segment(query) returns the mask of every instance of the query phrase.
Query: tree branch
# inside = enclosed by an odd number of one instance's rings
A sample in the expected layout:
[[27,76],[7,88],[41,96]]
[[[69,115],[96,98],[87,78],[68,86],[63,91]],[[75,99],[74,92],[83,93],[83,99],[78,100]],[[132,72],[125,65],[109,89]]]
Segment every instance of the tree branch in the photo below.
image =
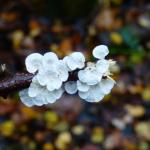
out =
[[23,89],[28,88],[31,82],[33,77],[34,77],[34,75],[30,73],[16,73],[15,75],[8,77],[0,81],[0,96],[1,96],[5,98],[7,98],[8,95],[13,92],[22,90]]
[[[32,78],[34,77],[34,74],[28,73],[17,73],[12,76],[7,77],[0,81],[0,97],[7,98],[8,95],[14,92],[16,92],[29,87],[31,82],[32,82]],[[77,80],[77,76],[78,70],[74,71],[69,74],[69,79],[67,80]]]

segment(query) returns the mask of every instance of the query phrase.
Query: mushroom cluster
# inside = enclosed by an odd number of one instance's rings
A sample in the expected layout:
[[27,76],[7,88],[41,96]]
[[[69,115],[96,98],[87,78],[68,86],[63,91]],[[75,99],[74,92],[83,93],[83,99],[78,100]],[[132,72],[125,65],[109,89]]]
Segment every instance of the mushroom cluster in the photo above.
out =
[[[46,53],[43,55],[36,53],[31,54],[26,58],[25,63],[27,71],[36,75],[33,78],[29,88],[21,91],[19,93],[21,100],[26,106],[30,107],[34,105],[41,106],[45,104],[52,103],[61,98],[61,97],[65,91],[69,94],[74,94],[78,92],[78,95],[83,99],[89,102],[97,102],[103,99],[106,94],[109,94],[115,83],[115,82],[110,76],[112,75],[110,71],[112,66],[115,65],[115,61],[105,59],[109,52],[108,48],[104,45],[100,45],[93,49],[93,56],[98,60],[95,62],[88,62],[86,63],[84,55],[80,52],[74,52],[60,60],[55,53],[51,52]],[[78,74],[78,81],[69,81],[69,73],[79,69]]]

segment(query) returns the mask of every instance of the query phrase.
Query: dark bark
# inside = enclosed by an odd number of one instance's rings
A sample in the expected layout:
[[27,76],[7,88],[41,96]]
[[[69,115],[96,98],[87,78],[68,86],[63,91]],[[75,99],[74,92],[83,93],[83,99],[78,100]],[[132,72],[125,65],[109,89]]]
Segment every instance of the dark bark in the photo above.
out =
[[0,81],[0,96],[6,98],[7,98],[8,95],[13,92],[19,91],[23,89],[28,88],[31,82],[33,77],[34,77],[34,75],[29,73],[18,73],[14,74],[12,77],[12,75]]

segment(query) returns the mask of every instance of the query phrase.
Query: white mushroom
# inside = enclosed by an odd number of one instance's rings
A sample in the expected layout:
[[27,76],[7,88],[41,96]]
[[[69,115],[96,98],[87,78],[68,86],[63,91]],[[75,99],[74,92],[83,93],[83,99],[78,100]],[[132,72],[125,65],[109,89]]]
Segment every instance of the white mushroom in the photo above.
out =
[[54,64],[54,63],[58,61],[58,58],[56,54],[52,52],[48,52],[44,54],[42,62],[43,62],[43,66],[45,67],[49,67],[48,68]]
[[93,53],[92,53],[94,57],[100,59],[104,59],[106,55],[107,56],[109,52],[109,51],[107,46],[103,45],[98,45],[100,46],[96,46],[93,50]]
[[75,94],[77,91],[77,83],[74,81],[69,81],[67,82],[66,82],[64,86],[65,90],[68,94]]
[[78,93],[80,97],[86,101],[91,102],[97,102],[103,99],[104,97],[104,95],[101,91],[100,87],[97,85],[99,84],[91,86],[90,86],[89,90],[87,92],[83,92],[79,91]]
[[77,89],[82,92],[87,92],[89,90],[90,86],[85,83],[84,83],[79,80],[77,82]]
[[28,95],[28,89],[25,89],[21,91],[20,90],[19,95],[21,100],[23,104],[24,104],[29,107],[32,107],[34,104],[30,97]]
[[102,74],[106,73],[109,69],[109,61],[104,59],[100,59],[102,60],[97,61],[96,66],[97,71]]
[[25,61],[26,68],[28,72],[33,73],[35,73],[39,68],[40,70],[40,68],[42,65],[42,58],[43,56],[41,54],[37,53],[32,53],[34,54],[30,54],[29,57],[28,55]]
[[102,77],[102,74],[99,74],[95,66],[94,67],[90,66],[92,67],[87,67],[83,70],[80,70],[78,73],[78,77],[80,81],[89,85],[94,85],[98,83],[98,81],[99,83]]
[[85,65],[85,59],[84,55],[80,52],[75,52],[73,53],[68,56],[64,57],[63,61],[64,59],[64,61],[67,65],[70,71],[72,71],[78,68],[80,69],[84,67]]
[[102,93],[107,94],[109,94],[111,90],[115,84],[115,81],[111,79],[102,79],[100,83],[99,84],[99,85],[101,89]]

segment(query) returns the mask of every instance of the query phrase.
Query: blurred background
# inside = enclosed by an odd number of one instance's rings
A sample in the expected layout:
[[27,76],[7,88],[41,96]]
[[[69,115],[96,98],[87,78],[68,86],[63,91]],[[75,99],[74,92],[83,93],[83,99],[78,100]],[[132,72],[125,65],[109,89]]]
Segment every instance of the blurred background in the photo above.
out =
[[25,69],[24,61],[27,55],[37,51],[43,54],[48,51],[52,51],[61,57],[66,55],[73,51],[80,51],[84,53],[88,60],[93,60],[91,53],[93,48],[97,45],[104,44],[108,46],[110,50],[109,57],[117,61],[117,65],[113,68],[114,78],[117,82],[117,84],[110,95],[106,96],[104,100],[98,103],[87,103],[75,96],[64,95],[61,100],[59,100],[54,104],[41,107],[35,107],[29,108],[24,106],[20,101],[17,93],[12,94],[6,99],[0,98],[0,150],[150,150],[150,4],[149,0],[70,0],[0,0],[0,64],[5,63],[8,70],[11,74],[24,71]]

